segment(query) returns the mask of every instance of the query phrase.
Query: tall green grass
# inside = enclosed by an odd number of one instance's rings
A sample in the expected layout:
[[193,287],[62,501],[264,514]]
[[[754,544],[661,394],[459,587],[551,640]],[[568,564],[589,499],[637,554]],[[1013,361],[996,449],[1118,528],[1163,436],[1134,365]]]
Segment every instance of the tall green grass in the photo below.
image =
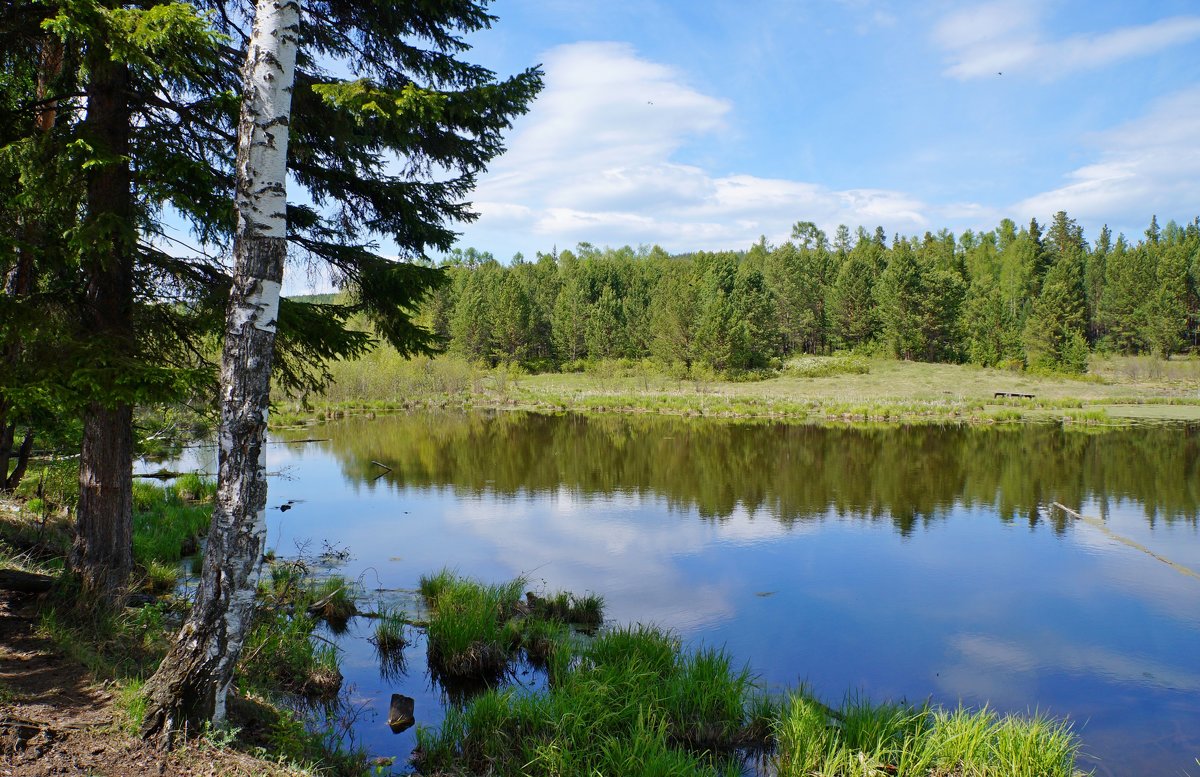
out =
[[520,626],[513,622],[526,582],[522,577],[501,585],[485,585],[459,578],[446,569],[436,575],[420,579],[420,590],[432,612],[427,629],[428,658],[430,667],[437,673],[451,678],[496,677],[503,673],[520,643]]
[[792,695],[783,708],[776,725],[777,748],[776,763],[778,777],[809,777],[814,774],[857,774],[919,777],[990,777],[997,774],[1014,777],[1071,777],[1076,774],[1075,761],[1079,746],[1078,740],[1067,724],[1036,716],[1030,718],[1002,717],[988,709],[973,712],[960,708],[952,710],[891,704],[873,705],[861,697],[850,697],[839,710],[831,710],[803,690]]
[[211,522],[212,508],[211,502],[216,490],[215,484],[197,475],[189,474],[180,477],[173,484],[166,486],[138,481],[133,483],[133,542],[134,560],[142,570],[143,586],[152,593],[166,593],[174,588],[178,575],[178,561],[198,551],[201,538],[207,534]]
[[604,598],[596,594],[577,595],[570,592],[557,592],[544,597],[529,593],[528,600],[531,615],[538,618],[574,625],[593,632],[603,623]]
[[754,686],[747,670],[734,670],[723,650],[682,653],[677,636],[646,625],[607,630],[589,644],[562,643],[550,661],[550,688],[542,694],[521,694],[510,689],[488,691],[462,707],[449,710],[441,730],[418,729],[421,771],[509,775],[540,774],[703,775],[740,773],[734,748],[753,744],[750,733],[756,707],[748,703]]

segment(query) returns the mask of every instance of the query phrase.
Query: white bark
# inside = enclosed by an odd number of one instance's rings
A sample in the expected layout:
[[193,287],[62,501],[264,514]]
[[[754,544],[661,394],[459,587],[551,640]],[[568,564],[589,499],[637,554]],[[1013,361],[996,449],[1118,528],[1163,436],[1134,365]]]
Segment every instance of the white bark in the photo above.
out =
[[265,506],[267,493],[265,440],[271,369],[286,242],[286,162],[300,10],[298,0],[259,0],[245,68],[237,166],[238,231],[235,246],[234,287],[231,294],[222,369],[222,443],[228,442],[229,451],[222,449],[213,533],[224,531],[226,558],[213,558],[213,575],[225,579],[227,601],[221,655],[216,656],[217,676],[213,722],[223,722],[225,698],[252,614],[266,533]]
[[297,49],[297,36],[300,8],[298,0],[258,0],[244,76],[242,113],[239,134],[237,205],[240,235],[286,238],[286,172],[288,133]]
[[286,256],[286,172],[288,132],[297,47],[300,6],[298,0],[259,0],[245,68],[236,171],[238,223],[234,249],[235,264],[222,358],[218,491],[202,575],[195,604],[171,652],[146,687],[151,704],[142,731],[147,736],[166,734],[183,725],[197,725],[205,719],[221,724],[225,714],[225,700],[252,614],[266,533],[265,508],[267,496],[265,442],[271,370],[283,267]]

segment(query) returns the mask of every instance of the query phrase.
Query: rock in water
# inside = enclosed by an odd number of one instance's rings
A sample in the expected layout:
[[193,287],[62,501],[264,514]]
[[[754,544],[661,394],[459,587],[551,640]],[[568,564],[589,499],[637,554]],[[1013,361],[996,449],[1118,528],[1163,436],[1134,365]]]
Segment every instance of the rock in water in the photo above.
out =
[[415,699],[395,692],[391,698],[388,720],[388,725],[394,733],[400,733],[411,727],[415,722],[414,712],[415,708]]

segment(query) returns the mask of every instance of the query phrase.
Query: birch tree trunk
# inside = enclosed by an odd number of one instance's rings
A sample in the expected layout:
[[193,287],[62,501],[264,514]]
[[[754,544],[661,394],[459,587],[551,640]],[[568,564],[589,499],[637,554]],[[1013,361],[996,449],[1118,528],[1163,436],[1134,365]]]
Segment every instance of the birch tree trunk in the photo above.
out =
[[147,683],[148,711],[142,729],[143,736],[169,739],[179,729],[198,731],[204,721],[223,722],[226,697],[253,610],[266,530],[265,434],[278,305],[286,250],[286,204],[285,183],[288,133],[300,11],[299,0],[258,0],[244,73],[237,159],[237,206],[239,218],[234,248],[235,266],[222,359],[218,490],[200,584],[192,611],[156,674]]

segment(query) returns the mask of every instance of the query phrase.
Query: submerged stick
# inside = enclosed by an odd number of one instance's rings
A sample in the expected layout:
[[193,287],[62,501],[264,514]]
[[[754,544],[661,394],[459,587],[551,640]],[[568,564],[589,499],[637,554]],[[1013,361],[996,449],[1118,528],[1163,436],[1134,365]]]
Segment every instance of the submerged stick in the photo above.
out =
[[1181,573],[1196,579],[1200,581],[1200,573],[1190,568],[1173,561],[1160,555],[1146,547],[1128,538],[1114,532],[1100,519],[1083,515],[1057,502],[1052,502],[1053,506],[1061,510],[1077,520],[1082,521],[1097,528],[1111,538],[1127,546],[1140,551],[1169,566]]

